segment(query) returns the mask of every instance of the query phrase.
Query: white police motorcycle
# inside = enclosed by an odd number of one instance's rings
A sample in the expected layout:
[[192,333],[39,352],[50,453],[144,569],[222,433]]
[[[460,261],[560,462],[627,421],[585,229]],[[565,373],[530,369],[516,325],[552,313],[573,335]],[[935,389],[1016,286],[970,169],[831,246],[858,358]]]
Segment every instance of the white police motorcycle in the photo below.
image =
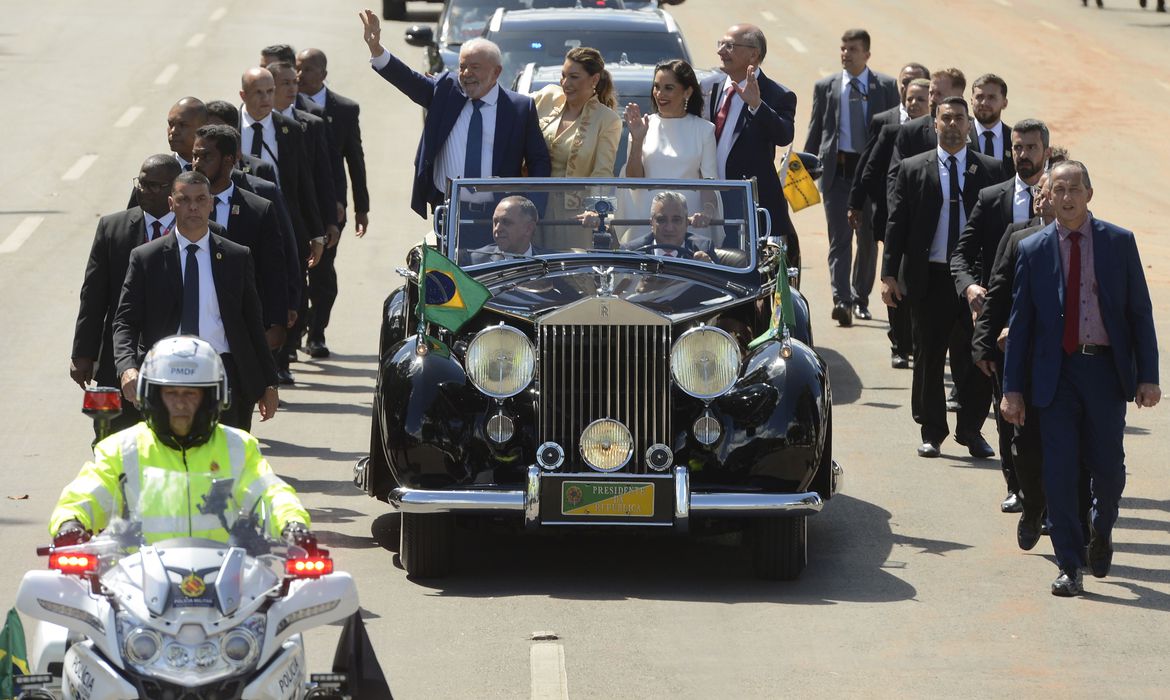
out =
[[356,585],[349,574],[335,571],[327,550],[312,552],[263,536],[263,513],[225,515],[233,481],[220,480],[205,499],[201,512],[217,514],[231,536],[228,543],[192,538],[173,539],[146,545],[135,522],[117,521],[92,540],[77,545],[37,549],[49,558],[49,569],[27,572],[18,591],[17,610],[38,621],[29,647],[30,675],[17,678],[19,698],[61,698],[84,700],[277,700],[346,697],[344,674],[314,674],[308,678],[302,632],[352,616],[359,607]]

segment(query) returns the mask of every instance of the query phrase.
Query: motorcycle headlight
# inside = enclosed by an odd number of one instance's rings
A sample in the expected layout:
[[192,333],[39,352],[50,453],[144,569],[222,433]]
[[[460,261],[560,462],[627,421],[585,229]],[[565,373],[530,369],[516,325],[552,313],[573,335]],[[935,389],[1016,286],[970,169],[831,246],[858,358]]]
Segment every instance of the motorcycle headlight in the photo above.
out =
[[127,660],[138,666],[146,666],[154,662],[158,657],[162,648],[161,636],[155,631],[138,626],[127,635],[123,645],[123,652]]
[[505,324],[487,328],[479,332],[468,346],[466,357],[466,371],[473,384],[483,393],[493,398],[506,398],[519,393],[532,381],[535,367],[535,352],[532,344],[522,332]]
[[256,637],[249,630],[238,628],[224,634],[221,645],[221,652],[224,659],[229,663],[235,665],[248,665],[259,652],[259,646]]
[[742,360],[738,343],[724,330],[711,326],[703,326],[684,332],[674,344],[671,353],[671,372],[675,381],[682,390],[693,397],[705,400],[716,398],[731,389],[739,375]]

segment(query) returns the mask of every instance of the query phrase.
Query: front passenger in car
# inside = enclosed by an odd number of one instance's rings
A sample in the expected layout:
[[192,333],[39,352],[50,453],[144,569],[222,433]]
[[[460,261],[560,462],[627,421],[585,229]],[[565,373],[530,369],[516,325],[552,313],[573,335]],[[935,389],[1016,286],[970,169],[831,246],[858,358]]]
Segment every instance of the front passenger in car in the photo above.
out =
[[[652,201],[650,217],[650,233],[633,239],[622,246],[625,250],[637,250],[644,247],[655,254],[671,257],[679,257],[707,262],[712,262],[714,255],[713,243],[708,239],[688,232],[688,218],[687,201],[684,195],[671,191],[657,193]],[[661,243],[664,247],[659,248],[655,245]]]

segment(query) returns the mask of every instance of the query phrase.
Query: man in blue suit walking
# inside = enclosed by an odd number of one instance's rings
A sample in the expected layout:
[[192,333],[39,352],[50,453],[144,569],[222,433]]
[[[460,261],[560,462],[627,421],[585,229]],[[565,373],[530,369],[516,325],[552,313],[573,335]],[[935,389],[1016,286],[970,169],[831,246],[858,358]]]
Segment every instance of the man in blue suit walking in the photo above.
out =
[[1060,573],[1050,588],[1053,595],[1068,597],[1082,594],[1083,538],[1077,511],[1078,470],[1082,461],[1091,474],[1092,487],[1091,533],[1087,564],[1095,578],[1108,575],[1113,553],[1111,535],[1125,482],[1123,438],[1127,402],[1133,400],[1140,409],[1159,403],[1158,355],[1151,301],[1133,233],[1092,217],[1087,208],[1093,193],[1087,168],[1077,161],[1064,161],[1050,172],[1050,190],[1056,221],[1020,243],[1006,351],[1002,414],[1007,421],[1023,426],[1025,398],[1038,408],[1043,457],[1043,480],[1047,498],[1049,530]]
[[[442,204],[448,181],[455,178],[520,177],[525,169],[530,177],[548,177],[551,173],[551,161],[539,125],[535,106],[532,98],[503,89],[496,83],[502,69],[500,50],[493,42],[476,38],[461,45],[457,77],[448,70],[434,77],[419,74],[390,53],[380,44],[380,23],[373,11],[365,10],[361,15],[364,28],[363,36],[371,54],[371,65],[380,75],[413,101],[427,110],[423,132],[416,156],[411,208],[421,216],[427,218],[427,207]],[[470,214],[480,213],[489,220],[496,205],[492,193],[479,193],[483,200],[466,202]]]

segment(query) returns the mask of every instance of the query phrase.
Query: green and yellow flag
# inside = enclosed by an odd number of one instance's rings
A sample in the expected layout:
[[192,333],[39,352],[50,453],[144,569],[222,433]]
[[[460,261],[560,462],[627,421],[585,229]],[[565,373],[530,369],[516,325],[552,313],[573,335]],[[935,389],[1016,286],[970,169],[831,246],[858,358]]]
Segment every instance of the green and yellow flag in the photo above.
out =
[[419,278],[419,303],[416,311],[421,321],[434,323],[456,333],[463,324],[477,313],[491,296],[490,291],[483,285],[462,271],[456,264],[436,250],[428,246],[423,246]]
[[821,197],[814,181],[794,149],[789,148],[782,171],[778,173],[782,181],[784,194],[793,211],[798,211],[821,202]]
[[14,607],[8,612],[6,621],[0,635],[0,699],[8,700],[15,696],[14,677],[18,675],[29,675],[23,626],[17,612]]
[[750,342],[748,346],[751,350],[769,340],[782,338],[782,328],[787,327],[792,328],[795,324],[795,315],[791,293],[791,289],[788,283],[787,264],[786,255],[781,255],[781,266],[776,275],[776,286],[772,300],[773,306],[772,317],[768,331]]

